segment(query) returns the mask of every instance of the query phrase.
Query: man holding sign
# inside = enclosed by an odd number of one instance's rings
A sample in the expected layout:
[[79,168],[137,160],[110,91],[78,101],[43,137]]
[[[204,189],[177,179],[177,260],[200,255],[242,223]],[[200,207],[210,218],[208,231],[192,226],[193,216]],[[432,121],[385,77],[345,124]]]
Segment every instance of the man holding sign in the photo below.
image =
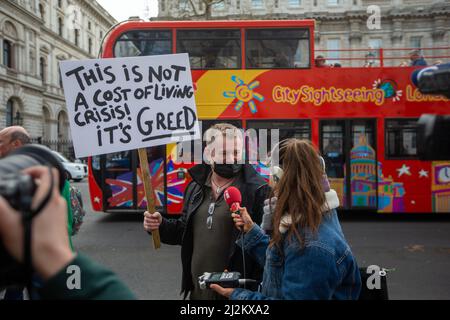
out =
[[[76,61],[65,61],[61,63],[61,71],[75,153],[78,158],[97,155],[138,149],[148,210],[154,212],[154,197],[149,174],[147,157],[145,148],[188,140],[199,139],[200,135],[188,54],[174,54],[170,55]],[[155,231],[154,238],[155,249],[159,247],[159,236]]]
[[213,290],[202,290],[199,286],[198,277],[205,272],[220,272],[226,269],[239,272],[247,278],[260,280],[261,271],[254,260],[249,256],[245,257],[245,270],[241,251],[236,244],[239,233],[234,227],[229,207],[224,200],[223,193],[230,186],[235,186],[242,192],[242,206],[246,208],[255,222],[260,223],[263,215],[263,204],[269,192],[267,184],[250,164],[243,165],[243,141],[241,133],[236,127],[228,124],[216,124],[206,132],[206,139],[207,145],[204,152],[207,162],[191,168],[189,172],[193,180],[188,186],[184,195],[183,216],[179,219],[164,219],[159,212],[145,212],[144,227],[148,232],[160,231],[162,242],[173,245],[181,245],[183,271],[182,282],[182,289],[185,299],[190,292],[190,299],[196,300],[211,299],[222,299]]

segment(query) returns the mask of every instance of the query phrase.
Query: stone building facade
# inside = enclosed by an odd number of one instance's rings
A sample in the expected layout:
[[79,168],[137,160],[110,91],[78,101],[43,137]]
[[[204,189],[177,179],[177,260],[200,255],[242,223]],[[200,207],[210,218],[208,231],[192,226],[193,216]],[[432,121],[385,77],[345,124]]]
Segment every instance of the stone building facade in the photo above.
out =
[[115,19],[95,1],[89,0],[0,0],[0,130],[4,127],[17,124],[22,125],[29,131],[33,138],[45,140],[71,140],[67,111],[59,71],[59,62],[65,60],[93,58],[97,56],[102,39],[106,34],[110,27],[116,23]]
[[[423,55],[439,57],[450,56],[450,49],[429,50],[424,48],[446,47],[450,46],[450,1],[446,0],[225,0],[215,4],[211,8],[211,19],[316,19],[315,38],[315,50],[371,49],[384,48],[384,56],[396,59],[384,59],[385,65],[398,65],[403,59],[407,59],[408,50],[388,50],[392,48],[423,48]],[[159,0],[159,20],[204,19],[205,3],[201,0]],[[379,49],[370,51],[350,52],[329,51],[321,53],[329,58],[329,62],[338,62],[345,66],[358,66],[364,64],[366,59],[372,59],[370,54],[375,55],[375,66],[378,62]],[[375,20],[368,18],[379,11],[380,24]],[[191,2],[195,4],[197,10],[192,10]],[[345,58],[358,58],[362,60],[345,60]]]

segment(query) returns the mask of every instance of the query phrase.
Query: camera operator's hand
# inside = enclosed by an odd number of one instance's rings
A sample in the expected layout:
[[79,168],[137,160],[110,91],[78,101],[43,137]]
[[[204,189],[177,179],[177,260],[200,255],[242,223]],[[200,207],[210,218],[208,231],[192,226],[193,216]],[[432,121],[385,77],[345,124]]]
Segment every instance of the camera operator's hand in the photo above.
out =
[[162,217],[160,213],[158,212],[151,214],[147,211],[144,214],[144,220],[143,224],[144,228],[147,232],[151,232],[155,230],[158,230],[160,225],[162,222]]
[[[70,248],[67,227],[67,205],[65,200],[61,196],[58,189],[58,172],[54,169],[52,169],[54,181],[52,195],[47,205],[33,218],[32,225],[32,239],[31,244],[33,265],[37,272],[45,279],[52,277],[71,261],[76,257]],[[4,198],[0,197],[0,236],[6,248],[12,256],[23,262],[23,228],[21,218],[21,214],[11,207]],[[51,185],[51,176],[48,167],[38,166],[23,171],[23,173],[32,176],[38,186],[33,199],[32,207],[36,208],[43,200],[48,192]]]
[[232,213],[232,217],[234,222],[237,229],[242,230],[242,226],[243,227],[243,231],[246,233],[253,227],[254,223],[245,207],[239,207],[238,209],[240,213],[241,214],[238,214]]

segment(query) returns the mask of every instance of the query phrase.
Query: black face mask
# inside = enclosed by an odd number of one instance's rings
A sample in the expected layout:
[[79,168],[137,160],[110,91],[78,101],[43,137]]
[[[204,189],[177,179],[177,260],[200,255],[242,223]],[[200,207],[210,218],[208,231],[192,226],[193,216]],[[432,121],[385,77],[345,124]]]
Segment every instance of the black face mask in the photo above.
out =
[[237,176],[240,172],[242,168],[242,164],[220,164],[214,163],[213,171],[220,176],[224,178],[229,179]]

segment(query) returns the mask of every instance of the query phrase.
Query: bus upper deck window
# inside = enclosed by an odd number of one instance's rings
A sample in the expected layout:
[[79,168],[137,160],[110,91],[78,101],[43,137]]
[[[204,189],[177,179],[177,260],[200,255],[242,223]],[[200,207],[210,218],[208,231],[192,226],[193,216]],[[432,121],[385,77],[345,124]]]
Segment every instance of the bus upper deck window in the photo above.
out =
[[135,30],[124,33],[117,41],[114,48],[114,56],[117,57],[146,56],[168,54],[172,53],[172,36],[170,30]]
[[188,30],[177,30],[177,53],[188,53],[190,58],[191,68],[194,69],[235,69],[240,68],[241,63],[240,38],[240,31],[229,29],[192,29]]
[[296,29],[251,29],[247,30],[246,50],[247,64],[247,68],[278,68],[282,69],[299,68],[310,68],[309,30],[298,28]]

